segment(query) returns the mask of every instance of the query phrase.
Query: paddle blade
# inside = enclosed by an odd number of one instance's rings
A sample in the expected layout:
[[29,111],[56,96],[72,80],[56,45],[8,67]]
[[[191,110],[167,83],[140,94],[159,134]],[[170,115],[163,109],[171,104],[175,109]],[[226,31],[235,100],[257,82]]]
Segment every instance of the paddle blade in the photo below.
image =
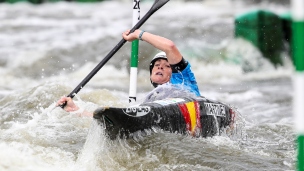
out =
[[139,20],[135,26],[130,30],[130,33],[134,32],[135,30],[140,28],[153,13],[154,13],[168,2],[170,0],[155,0],[154,3],[148,12],[143,16],[141,20]]
[[155,1],[150,10],[154,11],[155,12],[156,11],[164,5],[169,1],[171,0],[155,0]]

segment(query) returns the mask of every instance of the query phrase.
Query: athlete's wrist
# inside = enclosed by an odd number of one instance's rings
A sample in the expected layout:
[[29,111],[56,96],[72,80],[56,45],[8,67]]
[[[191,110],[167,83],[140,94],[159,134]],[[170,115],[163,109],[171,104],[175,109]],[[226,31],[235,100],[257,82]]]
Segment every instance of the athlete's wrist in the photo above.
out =
[[141,30],[138,36],[138,39],[142,41],[143,41],[143,37],[142,39],[144,33],[146,32],[143,30]]

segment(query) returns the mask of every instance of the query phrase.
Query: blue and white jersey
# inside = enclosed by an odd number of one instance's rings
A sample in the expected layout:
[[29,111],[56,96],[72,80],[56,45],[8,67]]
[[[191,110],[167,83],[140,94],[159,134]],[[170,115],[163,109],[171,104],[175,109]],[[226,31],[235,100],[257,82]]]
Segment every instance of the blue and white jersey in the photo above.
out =
[[144,102],[150,102],[167,98],[188,97],[196,98],[194,97],[199,96],[200,96],[200,94],[195,77],[191,69],[191,65],[188,63],[185,69],[176,73],[172,73],[171,77],[170,82],[164,83],[166,84],[159,85],[148,94],[145,99]]
[[200,93],[197,84],[196,79],[193,72],[192,72],[190,63],[189,62],[185,69],[176,73],[172,73],[171,80],[170,78],[170,83],[175,84],[179,84],[184,86],[188,88],[188,90],[197,95],[198,96],[200,96]]

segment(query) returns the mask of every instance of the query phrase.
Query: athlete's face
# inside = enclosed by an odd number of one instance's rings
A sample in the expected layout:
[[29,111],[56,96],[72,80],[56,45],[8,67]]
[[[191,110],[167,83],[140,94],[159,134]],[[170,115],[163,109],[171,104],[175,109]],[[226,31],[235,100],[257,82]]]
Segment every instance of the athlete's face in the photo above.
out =
[[170,79],[172,74],[172,70],[170,65],[167,60],[162,59],[158,59],[155,63],[152,69],[152,72],[150,78],[152,82],[159,84],[163,84],[167,82],[169,82]]

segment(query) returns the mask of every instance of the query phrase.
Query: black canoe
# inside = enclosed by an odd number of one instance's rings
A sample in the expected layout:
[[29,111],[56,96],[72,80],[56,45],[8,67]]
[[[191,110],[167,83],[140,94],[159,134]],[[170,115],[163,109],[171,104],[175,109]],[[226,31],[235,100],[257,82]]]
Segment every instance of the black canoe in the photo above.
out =
[[208,137],[216,135],[220,135],[222,131],[234,121],[234,112],[229,106],[217,101],[213,101],[201,96],[196,98],[171,98],[145,103],[139,105],[126,108],[105,107],[96,109],[94,113],[94,118],[97,119],[100,124],[105,124],[106,128],[106,131],[111,139],[117,138],[117,136],[122,137],[130,137],[133,133],[153,128],[157,128],[174,133],[188,134],[197,137]]

